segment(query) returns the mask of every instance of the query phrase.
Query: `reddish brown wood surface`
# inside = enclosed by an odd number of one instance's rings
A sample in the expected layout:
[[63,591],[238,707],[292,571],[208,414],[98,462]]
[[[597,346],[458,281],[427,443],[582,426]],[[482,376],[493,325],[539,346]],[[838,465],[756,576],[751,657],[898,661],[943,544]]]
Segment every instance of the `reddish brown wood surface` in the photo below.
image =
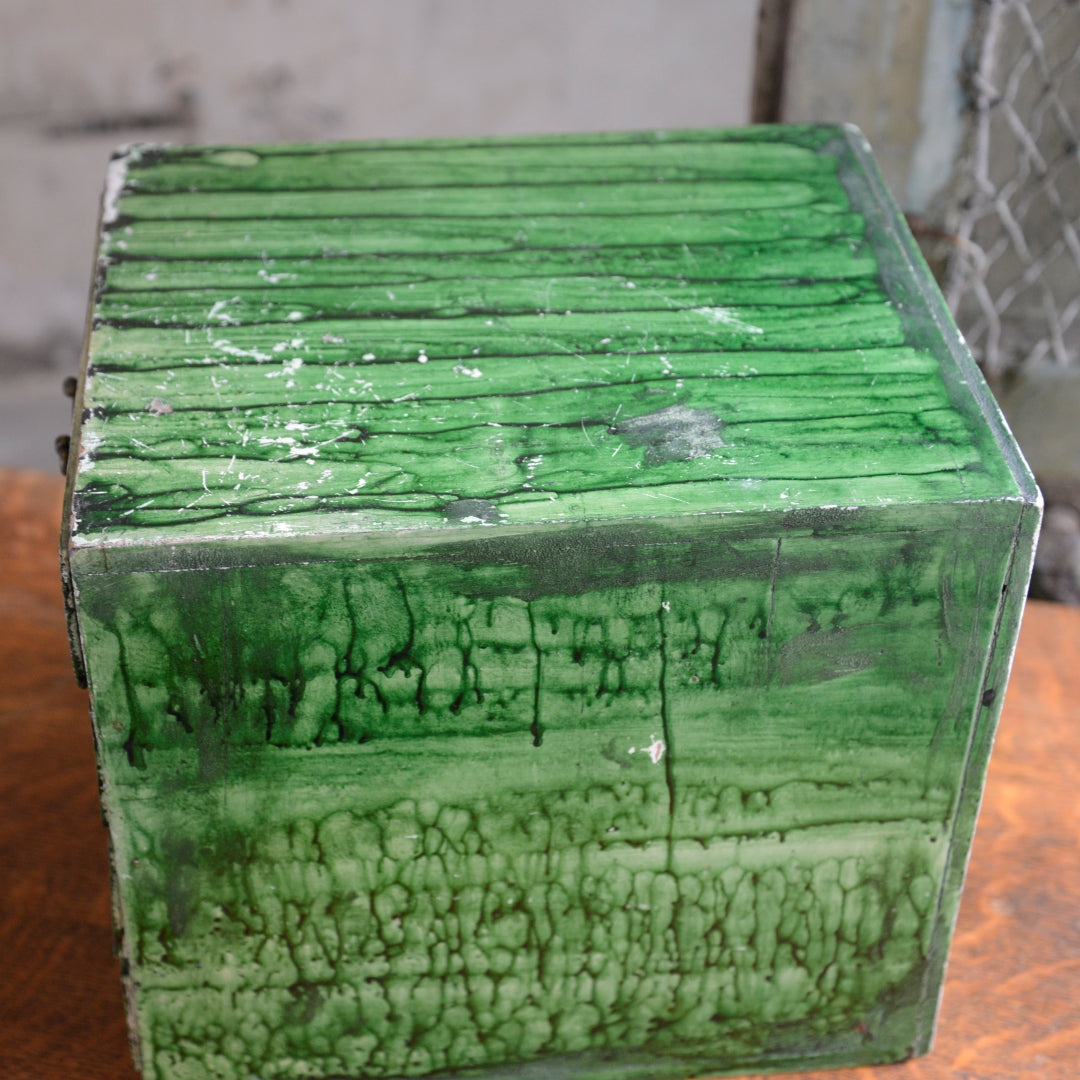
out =
[[[4,1080],[131,1080],[118,969],[111,952],[106,839],[100,818],[86,695],[75,686],[68,657],[56,554],[62,484],[48,475],[0,470],[0,1077]],[[990,773],[949,971],[935,1052],[902,1066],[798,1074],[806,1080],[1073,1080],[1080,1072],[1080,610],[1034,602],[1028,607]]]

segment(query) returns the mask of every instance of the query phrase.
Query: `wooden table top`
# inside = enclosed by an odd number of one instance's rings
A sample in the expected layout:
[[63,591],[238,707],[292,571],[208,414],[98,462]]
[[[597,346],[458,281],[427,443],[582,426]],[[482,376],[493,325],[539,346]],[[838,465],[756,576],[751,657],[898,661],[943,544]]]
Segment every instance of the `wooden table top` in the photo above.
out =
[[[113,958],[105,832],[100,817],[86,694],[75,685],[68,655],[56,551],[62,483],[47,474],[0,469],[0,733],[0,1076],[8,1080],[134,1080],[128,1052],[118,966]],[[945,988],[936,1049],[928,1056],[899,1066],[799,1073],[806,1080],[1010,1080],[1021,1077],[1074,1080],[1080,1063],[1080,610],[1033,601],[1028,606],[993,757]]]

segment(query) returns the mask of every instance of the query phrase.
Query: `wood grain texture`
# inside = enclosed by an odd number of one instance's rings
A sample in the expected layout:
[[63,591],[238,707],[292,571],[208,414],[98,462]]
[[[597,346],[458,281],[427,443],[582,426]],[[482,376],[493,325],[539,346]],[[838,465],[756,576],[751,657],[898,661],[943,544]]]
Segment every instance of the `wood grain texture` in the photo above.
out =
[[[929,295],[918,295],[926,269],[909,249],[859,138],[842,128],[761,127],[741,130],[274,148],[135,148],[113,163],[83,392],[73,543],[82,548],[232,536],[399,531],[477,531],[479,525],[616,520],[683,514],[837,505],[870,506],[1008,497],[1017,487],[1000,457],[1001,436],[977,408]],[[493,518],[481,524],[445,511],[467,499],[489,501]]]
[[[117,962],[112,958],[105,834],[101,827],[85,694],[77,690],[70,674],[54,544],[62,490],[58,478],[0,471],[0,537],[6,557],[0,568],[0,665],[5,688],[0,701],[0,754],[5,763],[0,785],[0,941],[7,976],[0,985],[0,1074],[11,1080],[119,1080],[136,1075],[129,1065]],[[812,1080],[967,1080],[1072,1080],[1080,1053],[1080,939],[1075,912],[1080,901],[1080,728],[1080,611],[1033,602],[1027,610],[990,774],[949,970],[936,1049],[929,1056],[898,1066],[798,1074]]]

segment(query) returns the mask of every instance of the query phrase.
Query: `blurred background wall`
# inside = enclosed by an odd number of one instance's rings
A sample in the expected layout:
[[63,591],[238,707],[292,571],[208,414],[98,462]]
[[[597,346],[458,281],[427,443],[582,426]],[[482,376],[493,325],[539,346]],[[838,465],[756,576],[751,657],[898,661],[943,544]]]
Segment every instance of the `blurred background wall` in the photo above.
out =
[[113,147],[130,141],[241,142],[544,132],[743,124],[749,120],[758,0],[235,0],[0,0],[0,465],[56,469],[53,437],[69,427],[68,406],[60,391],[62,377],[77,371],[99,197],[106,163]]

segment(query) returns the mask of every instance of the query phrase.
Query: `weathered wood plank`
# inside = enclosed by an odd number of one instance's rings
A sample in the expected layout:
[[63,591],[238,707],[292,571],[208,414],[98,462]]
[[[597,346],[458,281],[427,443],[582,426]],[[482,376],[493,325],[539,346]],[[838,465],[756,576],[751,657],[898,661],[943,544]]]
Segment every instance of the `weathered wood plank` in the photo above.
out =
[[121,261],[110,264],[103,285],[103,296],[112,291],[220,290],[278,287],[404,286],[441,281],[469,280],[470,271],[495,287],[504,281],[512,289],[516,278],[558,282],[587,276],[632,280],[659,278],[697,283],[777,278],[792,281],[878,277],[879,268],[871,251],[862,242],[854,245],[850,237],[713,244],[684,243],[484,252],[472,266],[460,256],[374,254],[328,258],[315,255],[270,260],[217,258],[204,261],[186,259]]
[[282,219],[269,231],[244,220],[202,219],[197,229],[179,228],[172,221],[137,221],[105,236],[104,251],[111,258],[273,258],[397,253],[458,254],[531,248],[567,248],[615,245],[752,242],[807,238],[831,239],[861,234],[861,217],[829,203],[819,206],[773,210],[767,213],[721,212],[644,213],[627,216],[588,214],[573,218],[551,215],[510,216],[497,219],[418,217]]
[[406,218],[468,219],[549,217],[575,219],[595,215],[615,214],[629,216],[681,213],[722,213],[786,209],[818,202],[846,206],[843,189],[834,175],[813,182],[785,179],[726,180],[722,183],[694,182],[606,182],[590,184],[510,184],[485,187],[483,200],[478,199],[476,186],[458,186],[332,191],[282,192],[227,192],[130,195],[123,202],[125,220],[252,220]]
[[679,132],[663,138],[647,132],[637,137],[546,138],[408,143],[313,145],[299,152],[285,147],[177,148],[164,155],[135,156],[127,175],[132,189],[140,193],[249,190],[260,191],[465,185],[485,188],[498,185],[627,182],[665,180],[677,181],[804,178],[835,175],[835,159],[816,151],[834,136],[823,129],[805,128],[799,139],[780,146],[770,141],[767,129],[707,137],[698,132]]
[[[929,352],[906,347],[819,350],[811,354],[796,351],[625,353],[582,355],[568,365],[565,353],[524,356],[488,356],[484,360],[482,381],[460,369],[458,362],[428,360],[421,385],[408,389],[416,375],[417,360],[374,363],[355,358],[355,349],[320,345],[319,355],[298,365],[288,348],[265,360],[226,352],[228,359],[216,364],[183,360],[155,372],[153,383],[132,379],[126,370],[95,369],[95,407],[103,416],[121,411],[139,412],[149,408],[154,396],[177,410],[221,409],[227,387],[228,407],[280,406],[284,408],[320,401],[328,403],[356,398],[387,404],[385,423],[395,423],[395,399],[410,393],[408,400],[496,399],[508,408],[516,398],[526,398],[538,405],[547,391],[636,387],[640,384],[684,380],[785,379],[794,396],[802,396],[834,378],[838,385],[877,385],[874,380],[897,376],[921,377],[927,388],[940,387],[938,360]],[[724,393],[776,399],[764,381],[755,392],[753,384],[725,387]],[[280,378],[292,383],[283,394]]]
[[[90,358],[95,370],[149,373],[175,363],[263,362],[277,358],[293,363],[296,355],[355,360],[358,347],[364,349],[360,359],[374,363],[419,359],[464,361],[474,357],[564,355],[563,363],[571,367],[581,354],[617,355],[712,350],[720,352],[790,349],[811,355],[819,349],[855,349],[905,345],[905,335],[899,315],[893,306],[873,298],[825,307],[793,305],[789,307],[720,306],[654,311],[620,310],[491,316],[469,315],[444,319],[418,317],[314,320],[305,325],[300,317],[281,325],[231,326],[228,313],[230,298],[218,300],[217,326],[205,330],[146,327],[97,329],[91,340]],[[419,367],[414,378],[425,378]]]
[[97,308],[98,322],[120,325],[203,327],[209,325],[253,325],[329,319],[403,317],[449,318],[475,314],[507,316],[528,313],[557,314],[595,312],[611,314],[613,288],[626,290],[619,298],[619,311],[685,310],[710,306],[824,306],[854,301],[886,301],[885,294],[873,279],[811,282],[757,280],[701,284],[678,279],[622,278],[518,278],[500,281],[496,291],[488,280],[479,275],[449,282],[443,281],[357,287],[277,287],[242,291],[230,296],[225,304],[208,303],[205,291],[106,292]]

